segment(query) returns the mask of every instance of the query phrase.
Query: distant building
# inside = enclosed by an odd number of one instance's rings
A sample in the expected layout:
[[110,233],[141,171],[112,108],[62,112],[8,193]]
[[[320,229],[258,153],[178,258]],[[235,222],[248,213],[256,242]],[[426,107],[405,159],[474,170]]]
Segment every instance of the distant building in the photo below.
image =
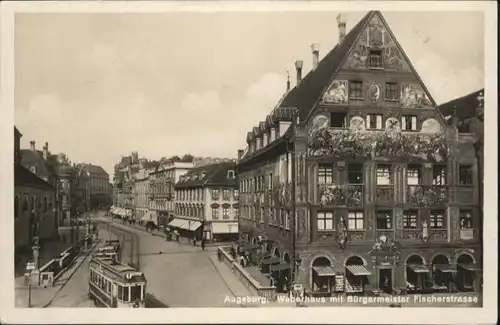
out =
[[39,237],[42,243],[46,240],[56,238],[58,233],[58,225],[56,213],[56,188],[46,181],[40,178],[21,165],[20,140],[22,135],[15,126],[14,129],[14,193],[15,245],[16,251],[25,249],[30,253],[33,242],[33,237]]
[[182,175],[175,185],[175,218],[169,222],[169,227],[176,229],[183,235],[200,239],[203,237],[208,240],[217,240],[221,241],[237,239],[238,229],[238,193],[235,169],[236,165],[234,161],[205,165],[189,170],[186,174]]
[[179,181],[180,177],[194,167],[193,162],[185,162],[179,161],[167,160],[160,163],[155,170],[150,173],[149,178],[150,185],[149,186],[150,213],[149,218],[145,219],[152,221],[156,224],[166,226],[171,218],[173,218],[175,214],[175,198],[174,185]]
[[149,171],[145,169],[140,169],[134,176],[134,196],[135,194],[134,203],[134,212],[133,217],[137,220],[139,220],[148,214],[149,208]]
[[[35,141],[30,141],[30,149],[20,149],[21,165],[56,188],[56,199],[55,206],[58,215],[57,218],[60,227],[70,226],[71,222],[72,216],[76,215],[76,208],[72,203],[72,198],[75,188],[73,187],[75,175],[74,170],[65,154],[61,153],[56,155],[51,154],[48,147],[48,143],[46,143],[42,150],[37,150]],[[66,228],[60,228],[60,234],[66,236]]]

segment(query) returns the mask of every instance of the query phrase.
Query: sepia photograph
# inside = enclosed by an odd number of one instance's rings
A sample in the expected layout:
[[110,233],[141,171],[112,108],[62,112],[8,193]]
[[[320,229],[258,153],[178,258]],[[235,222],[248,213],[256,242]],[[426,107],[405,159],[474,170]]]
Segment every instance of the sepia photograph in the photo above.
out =
[[[496,322],[497,221],[496,118],[496,3],[484,1],[455,3],[434,2],[427,7],[416,1],[353,4],[339,1],[311,2],[162,2],[64,1],[51,3],[35,2],[2,3],[1,31],[2,155],[7,157],[2,168],[2,276],[7,284],[1,295],[2,322],[199,322],[353,322],[418,323]],[[261,314],[247,308],[263,308]]]

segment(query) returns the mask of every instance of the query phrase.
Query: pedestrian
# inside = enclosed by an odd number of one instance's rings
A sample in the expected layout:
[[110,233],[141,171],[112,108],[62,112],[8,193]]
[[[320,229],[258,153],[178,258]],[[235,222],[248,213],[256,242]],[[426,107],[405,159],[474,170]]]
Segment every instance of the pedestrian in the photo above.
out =
[[201,246],[203,252],[205,248],[205,239],[202,239],[201,242]]
[[193,246],[196,246],[196,238],[197,237],[193,236]]

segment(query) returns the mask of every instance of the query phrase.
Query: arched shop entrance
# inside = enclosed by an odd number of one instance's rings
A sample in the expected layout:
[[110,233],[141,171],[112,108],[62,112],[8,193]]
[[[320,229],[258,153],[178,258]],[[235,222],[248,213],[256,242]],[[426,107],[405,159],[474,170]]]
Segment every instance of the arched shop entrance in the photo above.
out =
[[447,256],[440,254],[434,257],[432,261],[432,278],[433,286],[436,291],[449,291],[450,287],[453,283],[454,273],[457,271],[452,266]]
[[428,287],[429,275],[429,270],[425,264],[424,260],[421,256],[417,255],[412,255],[407,258],[406,264],[406,288],[408,293],[414,293],[418,292],[420,293],[424,291]]
[[346,260],[345,265],[345,292],[349,294],[359,294],[364,293],[364,286],[369,283],[368,277],[371,273],[366,269],[366,263],[361,257],[357,256],[351,256]]
[[474,291],[476,279],[476,272],[480,270],[480,265],[475,262],[472,256],[466,254],[462,254],[457,259],[457,271],[456,280],[457,286],[459,291],[467,292]]
[[335,273],[332,267],[329,259],[325,257],[318,257],[314,259],[311,268],[312,275],[311,280],[312,280],[311,287],[314,295],[323,296],[330,296],[335,284]]

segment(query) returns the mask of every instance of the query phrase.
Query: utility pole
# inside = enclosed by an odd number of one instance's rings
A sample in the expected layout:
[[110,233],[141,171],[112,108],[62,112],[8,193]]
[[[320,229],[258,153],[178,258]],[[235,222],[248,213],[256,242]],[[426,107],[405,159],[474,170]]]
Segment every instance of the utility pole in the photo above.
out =
[[292,182],[291,195],[291,201],[292,205],[291,209],[292,217],[291,215],[292,227],[292,261],[293,265],[292,280],[291,278],[293,284],[296,280],[296,275],[297,271],[296,264],[296,234],[297,236],[296,227],[296,150],[295,146],[297,121],[297,110],[295,109],[292,114],[292,121],[291,128],[292,133],[291,138],[292,145],[291,156],[292,154],[291,161],[292,168],[291,173]]

